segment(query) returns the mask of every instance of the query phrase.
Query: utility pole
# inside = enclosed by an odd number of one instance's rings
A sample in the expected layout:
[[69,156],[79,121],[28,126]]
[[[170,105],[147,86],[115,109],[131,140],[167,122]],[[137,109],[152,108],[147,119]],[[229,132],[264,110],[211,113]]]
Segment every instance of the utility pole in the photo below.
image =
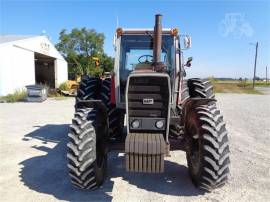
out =
[[255,60],[254,67],[254,71],[253,84],[253,90],[255,88],[255,84],[256,74],[256,69],[257,57],[258,45],[258,41],[256,44]]
[[267,73],[268,75],[267,65],[266,67],[266,86],[267,84]]

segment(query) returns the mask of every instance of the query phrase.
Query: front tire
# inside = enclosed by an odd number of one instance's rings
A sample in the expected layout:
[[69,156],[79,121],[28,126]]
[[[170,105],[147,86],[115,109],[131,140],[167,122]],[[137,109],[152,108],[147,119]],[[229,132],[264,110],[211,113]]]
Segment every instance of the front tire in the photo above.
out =
[[96,110],[92,108],[87,108],[85,109],[78,109],[75,114],[74,118],[70,127],[69,138],[69,143],[67,144],[68,150],[67,156],[68,160],[68,165],[67,165],[72,184],[77,188],[86,189],[94,189],[98,187],[103,183],[105,176],[106,172],[107,160],[107,150],[106,145],[108,129],[108,126],[103,115]]
[[229,152],[228,137],[223,118],[219,111],[214,105],[201,105],[192,110],[188,115],[185,126],[185,136],[187,143],[186,153],[189,173],[194,184],[198,187],[205,190],[210,191],[223,185],[228,181],[229,173]]

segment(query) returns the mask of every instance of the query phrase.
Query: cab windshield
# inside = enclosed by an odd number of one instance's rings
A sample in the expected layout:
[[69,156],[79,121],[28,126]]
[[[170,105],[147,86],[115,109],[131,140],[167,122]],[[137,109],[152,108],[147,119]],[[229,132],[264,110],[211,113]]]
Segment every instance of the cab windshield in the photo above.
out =
[[[141,65],[151,65],[153,58],[153,37],[150,35],[123,35],[121,38],[120,61],[120,86],[121,102],[124,101],[124,95],[126,83],[129,74],[137,67]],[[174,39],[172,35],[162,35],[162,42],[161,61],[166,65],[167,71],[169,74],[172,72],[174,63]]]

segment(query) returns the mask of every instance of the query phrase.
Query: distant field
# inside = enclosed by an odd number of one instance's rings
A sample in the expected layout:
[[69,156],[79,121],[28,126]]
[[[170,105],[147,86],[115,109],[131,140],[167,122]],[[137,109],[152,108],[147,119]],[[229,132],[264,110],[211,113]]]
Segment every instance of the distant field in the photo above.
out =
[[[212,82],[214,87],[214,92],[217,93],[237,93],[256,94],[263,94],[263,93],[257,90],[252,88],[252,81],[241,81],[243,82],[237,81],[233,81],[227,80],[223,81],[219,80],[214,80],[213,78]],[[270,89],[270,84],[269,81],[267,85],[266,86],[266,82],[260,81],[256,81],[255,86],[258,87],[269,87]]]

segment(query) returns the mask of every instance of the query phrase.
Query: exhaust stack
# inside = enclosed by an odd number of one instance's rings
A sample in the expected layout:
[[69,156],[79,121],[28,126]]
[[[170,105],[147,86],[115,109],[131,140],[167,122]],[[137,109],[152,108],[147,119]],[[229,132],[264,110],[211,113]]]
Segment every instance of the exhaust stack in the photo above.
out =
[[162,36],[162,27],[161,20],[162,16],[161,14],[157,14],[156,16],[155,14],[155,22],[154,33],[153,50],[153,61],[154,63],[158,63],[162,61],[160,61],[161,56],[161,52]]

